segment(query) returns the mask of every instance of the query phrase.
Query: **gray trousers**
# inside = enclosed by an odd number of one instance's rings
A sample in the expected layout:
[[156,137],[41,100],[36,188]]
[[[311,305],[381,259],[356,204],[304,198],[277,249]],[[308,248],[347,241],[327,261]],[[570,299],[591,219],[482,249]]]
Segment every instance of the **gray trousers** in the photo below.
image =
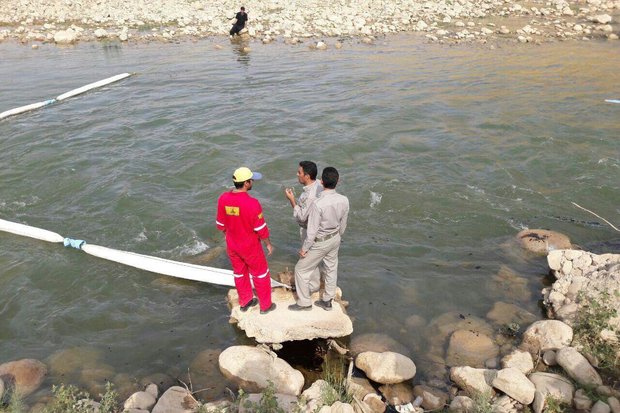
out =
[[321,277],[319,271],[321,265],[324,271],[325,290],[321,298],[324,302],[330,300],[335,297],[337,282],[338,254],[341,241],[339,234],[323,242],[315,242],[307,253],[305,257],[299,259],[295,267],[295,280],[297,296],[298,296],[297,304],[301,306],[307,306],[312,305],[311,294],[319,290]]

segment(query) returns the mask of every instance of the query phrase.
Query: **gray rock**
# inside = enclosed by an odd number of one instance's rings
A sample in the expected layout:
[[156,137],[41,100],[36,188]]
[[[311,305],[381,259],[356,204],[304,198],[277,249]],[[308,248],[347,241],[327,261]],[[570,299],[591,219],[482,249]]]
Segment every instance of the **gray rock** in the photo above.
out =
[[492,394],[493,390],[491,384],[496,376],[498,370],[477,369],[466,366],[454,367],[450,369],[450,379],[459,387],[467,392],[472,397],[478,394]]
[[591,413],[609,413],[612,411],[611,410],[610,406],[606,403],[600,400],[596,402],[592,408]]
[[71,29],[67,29],[69,30],[64,30],[56,32],[53,37],[54,41],[58,44],[69,44],[77,42],[78,36],[77,32]]
[[154,407],[151,413],[192,413],[194,409],[198,407],[198,404],[191,394],[187,389],[178,386],[174,386],[170,388],[163,394]]
[[401,354],[392,352],[385,352],[381,353],[373,352],[365,352],[358,355],[355,361],[355,366],[359,368],[366,373],[367,377],[378,383],[385,384],[392,384],[399,383],[414,377],[416,372],[416,367],[413,361],[409,358]]
[[475,408],[475,402],[470,398],[466,396],[456,396],[452,401],[450,405],[449,410],[456,413],[470,413],[474,412]]
[[553,231],[541,229],[527,229],[520,231],[517,235],[517,239],[524,248],[534,253],[545,254],[552,250],[561,249],[571,249],[571,243],[569,238],[563,234]]
[[558,364],[566,371],[568,375],[579,383],[585,385],[598,385],[602,384],[602,380],[600,376],[584,356],[579,353],[574,347],[566,347],[561,349],[557,352],[556,357]]
[[553,366],[557,365],[556,352],[553,350],[549,350],[545,351],[542,357],[543,362],[547,365],[549,366]]
[[534,366],[532,358],[530,353],[526,351],[519,350],[515,350],[501,359],[501,364],[503,368],[516,368],[522,372],[522,373],[527,374],[533,370]]
[[269,382],[273,383],[277,393],[299,395],[304,385],[304,379],[302,374],[293,368],[285,361],[277,357],[274,353],[270,353],[260,348],[249,346],[233,346],[223,351],[219,357],[219,367],[224,376],[237,383],[240,387],[249,392],[260,392],[269,386]]
[[504,368],[506,369],[499,370],[492,382],[492,386],[521,403],[528,405],[533,402],[536,389],[533,383],[519,370],[515,368]]
[[150,394],[151,394],[156,400],[159,394],[158,386],[157,385],[153,383],[149,383],[146,387],[144,391]]
[[560,375],[550,373],[536,372],[531,374],[528,378],[536,387],[536,391],[533,406],[534,413],[541,413],[544,409],[547,397],[550,396],[563,403],[569,404],[573,401],[574,386],[570,380]]
[[591,399],[587,396],[586,392],[582,389],[578,389],[575,393],[573,399],[573,406],[578,410],[590,410],[593,403]]
[[543,320],[532,323],[525,331],[523,337],[523,344],[530,352],[535,353],[566,347],[572,342],[573,334],[572,328],[568,325],[558,320]]
[[607,400],[607,402],[610,407],[612,413],[620,413],[620,401],[615,397],[609,397]]
[[124,409],[135,409],[150,410],[154,406],[156,402],[156,398],[150,393],[143,391],[132,394],[124,403]]
[[[238,295],[235,289],[230,290],[227,299],[232,308],[230,317],[232,321],[236,322],[238,327],[245,332],[248,337],[254,338],[260,343],[281,343],[286,341],[309,340],[320,338],[330,338],[348,336],[353,331],[351,318],[345,313],[343,306],[338,302],[341,296],[340,290],[333,303],[332,311],[325,311],[320,308],[313,306],[311,311],[292,312],[288,310],[288,305],[296,303],[292,292],[281,288],[273,289],[272,300],[278,307],[267,315],[260,315],[258,305],[246,312],[241,312],[238,301]],[[313,300],[319,300],[319,292],[313,294]]]

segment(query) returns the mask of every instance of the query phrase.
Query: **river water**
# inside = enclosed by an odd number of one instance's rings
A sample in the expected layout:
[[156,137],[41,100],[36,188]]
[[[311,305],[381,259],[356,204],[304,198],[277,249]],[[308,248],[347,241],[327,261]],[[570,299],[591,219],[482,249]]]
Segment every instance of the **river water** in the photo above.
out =
[[[424,332],[406,321],[416,314],[428,322],[447,312],[484,317],[496,301],[512,302],[542,318],[538,303],[547,269],[544,258],[526,254],[511,242],[521,228],[548,228],[567,234],[577,244],[595,249],[619,236],[598,219],[572,206],[571,200],[618,223],[620,199],[620,105],[605,103],[603,99],[620,98],[620,54],[612,42],[566,42],[539,46],[501,45],[494,50],[473,45],[455,47],[427,44],[408,36],[393,36],[371,46],[346,43],[342,50],[312,51],[304,47],[253,44],[249,54],[223,41],[224,49],[216,50],[214,39],[195,43],[123,45],[81,44],[70,49],[45,45],[38,50],[10,43],[0,44],[0,111],[49,98],[79,86],[129,70],[137,75],[109,87],[33,112],[0,121],[0,218],[47,229],[96,244],[151,255],[230,268],[213,221],[216,201],[237,166],[246,165],[265,174],[252,192],[262,203],[276,250],[270,262],[273,274],[295,265],[299,237],[282,189],[294,185],[297,162],[311,158],[322,167],[333,165],[342,173],[339,190],[351,200],[350,222],[340,254],[339,282],[354,320],[354,335],[383,332],[406,345],[420,368],[426,344],[412,345]],[[190,367],[207,375],[207,385],[220,381],[215,354],[229,345],[252,343],[227,319],[226,288],[172,279],[114,264],[58,245],[0,233],[0,362],[22,358],[38,358],[53,366],[49,383],[68,382],[90,386],[104,378],[129,383],[154,374],[181,376]],[[526,295],[490,281],[507,268],[526,282]]]

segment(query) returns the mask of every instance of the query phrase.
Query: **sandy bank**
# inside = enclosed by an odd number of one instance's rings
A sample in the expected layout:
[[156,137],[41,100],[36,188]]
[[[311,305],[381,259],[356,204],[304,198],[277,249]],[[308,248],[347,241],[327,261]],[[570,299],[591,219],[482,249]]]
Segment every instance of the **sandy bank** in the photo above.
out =
[[[617,22],[620,14],[620,0],[591,0],[583,1],[551,0],[543,2],[505,0],[444,0],[424,1],[402,0],[365,0],[322,2],[316,0],[270,1],[261,0],[244,4],[248,10],[250,19],[248,29],[251,37],[267,43],[272,41],[301,42],[305,39],[314,39],[359,37],[367,40],[379,35],[402,32],[418,32],[431,41],[450,43],[469,41],[485,42],[497,39],[526,43],[536,43],[560,39],[618,39],[620,27]],[[231,19],[241,4],[229,0],[217,3],[183,0],[5,0],[0,3],[0,40],[17,40],[23,42],[55,42],[60,43],[112,39],[123,41],[168,41],[181,38],[200,38],[226,35],[231,27]]]

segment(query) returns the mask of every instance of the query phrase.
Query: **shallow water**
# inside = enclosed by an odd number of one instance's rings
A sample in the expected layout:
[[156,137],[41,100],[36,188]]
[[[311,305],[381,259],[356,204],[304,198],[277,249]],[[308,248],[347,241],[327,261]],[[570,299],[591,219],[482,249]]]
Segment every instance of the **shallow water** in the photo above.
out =
[[[569,42],[534,46],[500,45],[495,51],[472,46],[453,47],[425,44],[408,36],[394,36],[375,46],[348,44],[341,50],[311,51],[304,47],[253,44],[251,53],[242,53],[235,44],[216,51],[213,40],[176,44],[111,45],[83,44],[70,49],[44,45],[39,51],[13,44],[0,44],[0,111],[53,97],[76,87],[126,71],[138,74],[112,86],[33,112],[1,121],[0,218],[36,226],[99,245],[190,262],[213,251],[207,265],[230,268],[214,225],[215,202],[236,166],[244,164],[266,175],[252,193],[262,202],[276,250],[270,264],[273,273],[294,267],[298,238],[282,188],[296,184],[295,173],[298,160],[313,159],[322,167],[332,165],[341,171],[339,190],[351,200],[350,223],[340,255],[339,281],[354,321],[354,335],[383,332],[407,345],[419,365],[426,345],[412,345],[421,331],[410,331],[404,321],[414,313],[429,321],[449,310],[484,317],[495,301],[512,302],[542,317],[537,303],[546,271],[545,258],[528,256],[509,242],[520,229],[541,227],[561,231],[586,248],[619,237],[603,222],[571,205],[571,200],[618,224],[620,197],[620,105],[606,104],[603,99],[620,98],[620,54],[611,42]],[[224,287],[175,280],[121,266],[52,244],[0,233],[0,362],[31,356],[52,363],[51,354],[78,347],[90,351],[85,357],[95,374],[53,373],[48,382],[70,381],[87,385],[102,377],[133,382],[151,374],[183,375],[199,353],[250,341],[229,322]],[[505,264],[527,281],[528,294],[517,294],[489,281]],[[216,358],[202,355],[206,368],[216,370]]]

